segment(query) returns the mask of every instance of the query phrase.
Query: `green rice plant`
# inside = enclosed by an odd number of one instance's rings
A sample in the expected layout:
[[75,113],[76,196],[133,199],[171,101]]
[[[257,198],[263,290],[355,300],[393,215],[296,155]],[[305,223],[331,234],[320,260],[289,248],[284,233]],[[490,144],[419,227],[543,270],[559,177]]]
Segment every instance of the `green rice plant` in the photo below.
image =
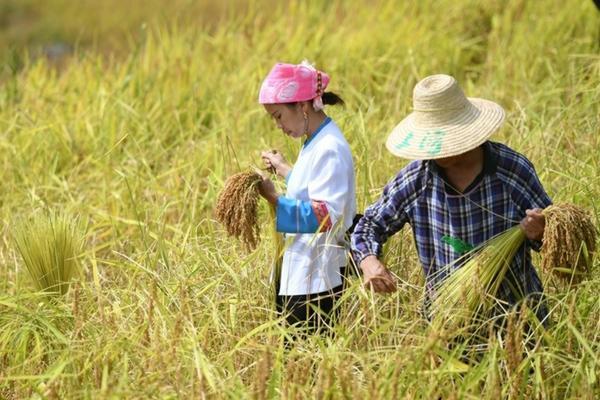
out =
[[77,257],[81,254],[83,243],[81,229],[79,221],[65,214],[53,212],[45,214],[39,214],[32,218],[17,225],[14,235],[14,240],[18,251],[22,258],[29,276],[37,290],[58,295],[64,295],[68,290],[71,279],[80,272]]
[[525,235],[520,226],[516,225],[478,247],[444,268],[445,272],[451,271],[460,263],[465,262],[459,269],[451,273],[437,288],[431,306],[431,310],[433,326],[438,329],[444,328],[450,331],[467,328],[477,316],[491,310],[496,301],[495,296],[509,268],[514,255],[525,239]]

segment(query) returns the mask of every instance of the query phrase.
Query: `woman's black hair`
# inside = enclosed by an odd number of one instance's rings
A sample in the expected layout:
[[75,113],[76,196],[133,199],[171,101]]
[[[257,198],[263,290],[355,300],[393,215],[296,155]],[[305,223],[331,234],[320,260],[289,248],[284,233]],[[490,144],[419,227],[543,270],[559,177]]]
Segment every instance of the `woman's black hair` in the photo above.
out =
[[[336,94],[332,92],[324,92],[322,95],[322,101],[324,105],[344,105],[345,103],[343,99],[339,96]],[[290,103],[284,103],[289,107],[294,107],[299,103],[297,102],[294,102]]]
[[332,92],[324,92],[322,96],[322,98],[323,104],[328,105],[344,105],[345,103],[341,97],[336,94]]

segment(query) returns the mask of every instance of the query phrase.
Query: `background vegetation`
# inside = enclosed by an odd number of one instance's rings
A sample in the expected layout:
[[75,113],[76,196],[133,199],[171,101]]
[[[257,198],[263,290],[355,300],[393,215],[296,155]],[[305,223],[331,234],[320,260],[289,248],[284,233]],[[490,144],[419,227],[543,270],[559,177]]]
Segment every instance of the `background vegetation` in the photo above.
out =
[[[214,221],[213,205],[226,177],[258,161],[261,149],[279,148],[293,161],[300,146],[279,133],[255,99],[262,79],[276,61],[299,62],[306,57],[332,76],[330,87],[346,99],[346,108],[329,110],[351,144],[356,163],[359,210],[363,210],[406,162],[388,155],[383,144],[392,127],[410,111],[413,84],[428,74],[445,73],[456,76],[468,95],[493,99],[508,109],[508,121],[495,138],[524,153],[534,162],[544,186],[555,201],[571,201],[592,210],[596,222],[600,214],[600,16],[592,1],[457,0],[391,1],[201,1],[174,0],[128,1],[5,0],[0,3],[0,156],[0,398],[501,398],[594,398],[599,395],[600,345],[600,314],[598,261],[589,280],[572,290],[544,275],[553,320],[545,334],[537,333],[531,347],[524,347],[520,329],[512,329],[508,339],[491,335],[485,355],[473,363],[464,362],[421,317],[422,277],[408,228],[387,245],[387,262],[403,283],[393,296],[370,296],[355,282],[347,292],[335,338],[304,339],[286,353],[278,321],[273,316],[267,279],[273,246],[267,235],[257,250],[247,255]],[[65,297],[51,301],[34,291],[12,239],[15,222],[47,209],[72,213],[87,221],[85,252],[80,259],[82,274]],[[263,231],[267,232],[267,208],[262,205]]]

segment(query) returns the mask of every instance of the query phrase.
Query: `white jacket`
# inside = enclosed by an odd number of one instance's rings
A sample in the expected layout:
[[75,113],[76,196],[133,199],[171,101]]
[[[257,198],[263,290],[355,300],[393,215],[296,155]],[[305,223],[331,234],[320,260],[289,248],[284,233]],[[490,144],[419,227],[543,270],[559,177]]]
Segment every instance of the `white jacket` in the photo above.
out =
[[[353,162],[349,145],[337,125],[329,118],[303,147],[287,181],[286,199],[295,199],[298,203],[302,201],[320,201],[326,204],[332,224],[331,230],[321,233],[284,233],[286,245],[281,274],[280,295],[300,295],[327,291],[341,284],[340,268],[348,263],[347,256],[348,245],[344,240],[344,234],[351,225],[356,212],[355,178]],[[299,221],[290,221],[296,226]]]

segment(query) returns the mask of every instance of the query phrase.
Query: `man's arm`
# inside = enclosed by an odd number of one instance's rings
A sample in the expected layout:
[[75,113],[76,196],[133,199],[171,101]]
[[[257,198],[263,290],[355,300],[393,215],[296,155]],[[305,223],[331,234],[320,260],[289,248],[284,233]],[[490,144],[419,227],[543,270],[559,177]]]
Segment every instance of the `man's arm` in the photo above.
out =
[[378,200],[366,209],[365,214],[358,223],[352,235],[352,250],[355,261],[362,268],[364,275],[364,284],[377,292],[389,293],[396,290],[395,281],[391,273],[380,260],[383,246],[389,237],[399,231],[409,219],[404,210],[408,198],[407,191],[407,180],[400,174],[385,187],[382,195]]

